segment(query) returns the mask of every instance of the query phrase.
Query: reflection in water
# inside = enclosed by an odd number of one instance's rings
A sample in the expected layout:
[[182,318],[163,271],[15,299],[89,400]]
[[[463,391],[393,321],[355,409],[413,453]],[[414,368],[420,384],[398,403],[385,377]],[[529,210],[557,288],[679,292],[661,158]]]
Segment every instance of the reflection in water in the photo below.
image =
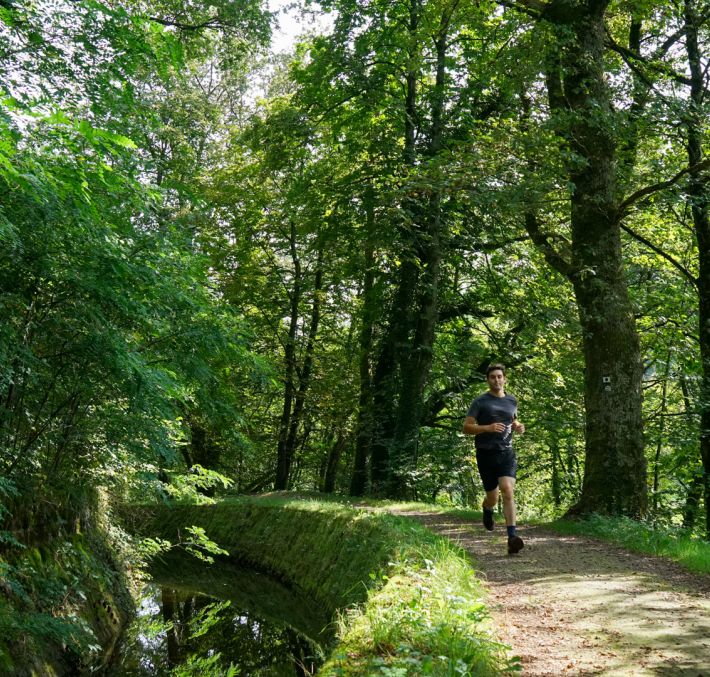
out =
[[[195,581],[189,581],[189,587],[182,588],[159,579],[146,586],[146,593],[139,607],[137,617],[129,629],[123,648],[113,665],[110,674],[123,677],[141,677],[156,675],[215,677],[246,675],[250,676],[301,677],[313,674],[322,659],[322,652],[318,644],[284,622],[275,622],[272,616],[260,616],[254,612],[253,603],[240,608],[234,588],[235,575],[231,572],[230,599],[218,599],[195,590]],[[273,593],[279,584],[261,576],[262,585],[269,581],[269,590]]]

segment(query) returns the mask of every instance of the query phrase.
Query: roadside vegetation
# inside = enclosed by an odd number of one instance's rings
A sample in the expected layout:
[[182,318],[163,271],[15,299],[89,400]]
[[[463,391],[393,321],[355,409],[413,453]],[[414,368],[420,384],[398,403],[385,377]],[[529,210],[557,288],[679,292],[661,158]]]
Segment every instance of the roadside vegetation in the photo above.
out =
[[[559,533],[592,537],[618,545],[633,551],[673,560],[688,571],[700,573],[710,573],[710,544],[688,530],[636,520],[625,517],[611,517],[595,514],[583,518],[573,519],[560,518],[549,522],[532,518],[519,520],[519,523],[531,523],[549,528]],[[480,510],[453,507],[442,504],[408,502],[368,501],[367,504],[382,509],[394,509],[400,511],[439,512],[465,519],[477,524],[481,523],[482,515]]]
[[[613,517],[594,514],[582,518],[574,519],[560,518],[550,522],[533,519],[518,521],[538,524],[562,534],[579,535],[600,539],[623,547],[635,552],[648,554],[673,560],[688,571],[700,573],[710,573],[710,544],[687,530],[635,520],[623,516]],[[368,505],[378,506],[382,509],[394,509],[402,511],[439,512],[465,519],[477,524],[481,523],[482,513],[478,510],[452,507],[440,504],[409,502],[369,501]]]
[[337,644],[318,673],[325,675],[494,675],[514,671],[518,661],[508,657],[507,650],[491,633],[483,590],[465,553],[450,541],[437,536],[412,521],[377,511],[353,508],[341,502],[280,496],[261,498],[228,498],[209,505],[143,506],[126,511],[129,529],[174,541],[186,526],[198,527],[233,556],[264,568],[308,593],[332,611],[337,631]]
[[112,548],[96,532],[86,535],[80,533],[66,534],[47,543],[33,545],[0,557],[0,675],[49,675],[80,674],[106,664],[132,607],[126,584]]

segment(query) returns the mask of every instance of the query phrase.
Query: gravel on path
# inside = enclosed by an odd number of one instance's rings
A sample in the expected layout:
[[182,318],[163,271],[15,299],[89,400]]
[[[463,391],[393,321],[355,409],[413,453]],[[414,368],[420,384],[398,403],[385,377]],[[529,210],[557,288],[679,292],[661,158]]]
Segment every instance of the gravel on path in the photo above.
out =
[[601,541],[575,536],[562,536],[538,527],[518,527],[526,546],[518,555],[507,555],[505,528],[498,525],[491,534],[479,524],[446,514],[409,511],[396,511],[421,522],[434,531],[457,542],[472,556],[474,564],[489,593],[488,604],[499,639],[512,647],[512,654],[521,657],[524,676],[554,677],[558,675],[667,676],[710,677],[710,576],[690,574],[668,560],[635,554]]

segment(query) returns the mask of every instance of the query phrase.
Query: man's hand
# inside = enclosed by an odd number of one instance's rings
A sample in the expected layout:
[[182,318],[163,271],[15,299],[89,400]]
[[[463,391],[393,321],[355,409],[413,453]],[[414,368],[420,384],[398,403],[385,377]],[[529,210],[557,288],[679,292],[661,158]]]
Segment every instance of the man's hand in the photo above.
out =
[[520,422],[516,420],[514,420],[512,426],[513,431],[521,434],[525,432],[525,425]]
[[489,424],[489,432],[494,433],[501,433],[505,432],[506,426],[504,423],[496,422],[495,423]]

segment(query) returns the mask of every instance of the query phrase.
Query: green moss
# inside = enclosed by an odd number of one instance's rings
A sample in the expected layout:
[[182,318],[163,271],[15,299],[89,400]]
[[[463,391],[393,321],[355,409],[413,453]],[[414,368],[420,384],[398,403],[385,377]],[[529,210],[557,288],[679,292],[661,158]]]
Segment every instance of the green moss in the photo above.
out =
[[186,527],[194,525],[204,528],[209,536],[233,556],[267,570],[314,597],[338,619],[338,645],[319,674],[329,675],[422,674],[447,675],[477,675],[498,674],[515,668],[506,658],[506,649],[489,635],[482,590],[464,553],[449,541],[438,537],[412,521],[376,511],[358,509],[339,502],[325,502],[279,495],[253,499],[228,499],[212,505],[134,506],[124,512],[132,530],[147,536],[180,542]]
[[98,664],[107,659],[127,617],[130,601],[105,544],[95,535],[71,534],[42,546],[16,550],[0,560],[3,599],[0,608],[0,672],[21,675],[45,675],[73,673],[85,667]]

